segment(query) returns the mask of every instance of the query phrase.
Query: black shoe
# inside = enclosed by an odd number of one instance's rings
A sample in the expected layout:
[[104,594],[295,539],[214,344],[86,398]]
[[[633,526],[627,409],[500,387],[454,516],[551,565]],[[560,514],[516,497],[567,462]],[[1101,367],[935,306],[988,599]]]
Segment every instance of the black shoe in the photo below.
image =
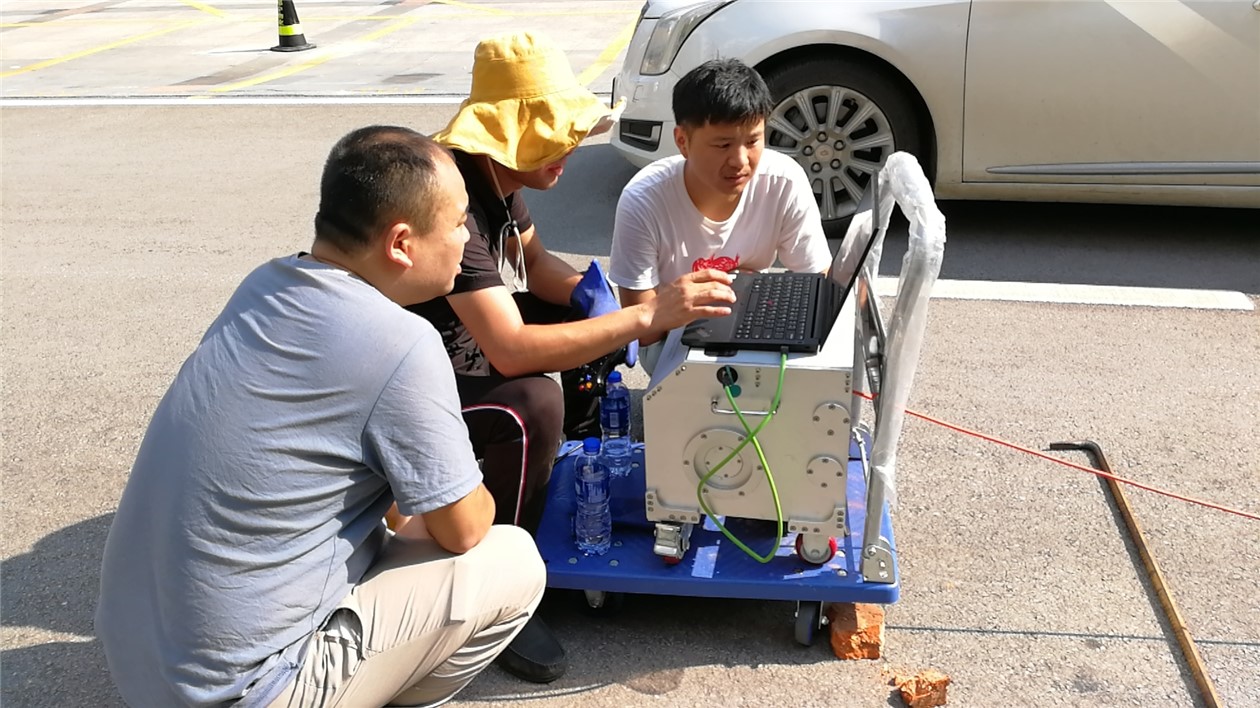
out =
[[495,660],[496,664],[509,673],[523,680],[535,683],[550,683],[563,676],[567,669],[567,659],[563,648],[547,626],[536,614],[526,624],[505,650]]

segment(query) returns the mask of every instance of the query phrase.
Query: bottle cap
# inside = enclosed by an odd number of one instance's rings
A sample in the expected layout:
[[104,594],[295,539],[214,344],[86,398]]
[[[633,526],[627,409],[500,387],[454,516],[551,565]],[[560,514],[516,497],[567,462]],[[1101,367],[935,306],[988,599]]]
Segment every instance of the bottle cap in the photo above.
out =
[[607,375],[607,383],[616,383],[621,382],[622,376],[619,371],[613,371]]
[[593,454],[600,452],[601,442],[600,438],[594,437],[588,437],[583,442],[583,449],[585,453]]

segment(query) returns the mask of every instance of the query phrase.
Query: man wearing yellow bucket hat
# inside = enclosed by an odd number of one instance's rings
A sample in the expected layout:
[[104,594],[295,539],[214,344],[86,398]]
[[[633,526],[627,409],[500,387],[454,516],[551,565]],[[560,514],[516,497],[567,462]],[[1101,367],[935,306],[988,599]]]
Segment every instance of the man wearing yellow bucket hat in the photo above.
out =
[[[620,310],[603,278],[598,285],[609,290],[608,306],[592,308],[583,297],[583,275],[543,247],[521,194],[522,189],[550,190],[562,175],[567,157],[585,138],[611,128],[613,113],[598,97],[578,83],[563,52],[543,37],[529,33],[513,33],[484,39],[475,50],[470,96],[447,127],[433,137],[452,150],[468,191],[470,238],[451,294],[408,309],[429,319],[442,335],[454,369],[470,439],[483,464],[485,483],[497,502],[496,523],[516,524],[532,532],[537,529],[556,450],[562,439],[597,434],[596,397],[577,381],[576,370],[599,360],[606,369],[619,362],[624,347],[651,332],[671,329],[701,318],[727,315],[734,298],[729,274],[714,270],[692,273],[662,287],[654,301]],[[563,649],[535,615],[499,659],[501,667],[526,680],[549,683],[562,675],[566,667]],[[563,388],[545,374],[560,371]]]

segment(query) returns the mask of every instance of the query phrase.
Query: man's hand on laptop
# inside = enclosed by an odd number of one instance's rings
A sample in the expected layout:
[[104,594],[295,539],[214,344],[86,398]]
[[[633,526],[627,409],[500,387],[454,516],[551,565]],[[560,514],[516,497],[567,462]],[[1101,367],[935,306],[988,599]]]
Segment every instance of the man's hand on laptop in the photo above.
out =
[[731,311],[730,304],[735,302],[735,294],[730,286],[734,279],[731,275],[720,270],[708,269],[683,275],[671,283],[660,287],[655,298],[643,304],[649,308],[652,330],[663,332],[685,325],[697,319],[727,316]]

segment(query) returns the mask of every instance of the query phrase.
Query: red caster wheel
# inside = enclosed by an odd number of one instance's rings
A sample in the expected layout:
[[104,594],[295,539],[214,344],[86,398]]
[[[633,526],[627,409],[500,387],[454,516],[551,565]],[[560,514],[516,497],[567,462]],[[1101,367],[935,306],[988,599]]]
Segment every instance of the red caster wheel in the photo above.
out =
[[821,566],[830,561],[835,555],[838,549],[838,545],[836,540],[833,536],[828,538],[828,544],[826,550],[808,550],[804,548],[804,534],[798,534],[794,544],[796,555],[804,562],[811,565]]
[[682,559],[671,556],[663,556],[662,559],[666,565],[671,566],[678,565]]

